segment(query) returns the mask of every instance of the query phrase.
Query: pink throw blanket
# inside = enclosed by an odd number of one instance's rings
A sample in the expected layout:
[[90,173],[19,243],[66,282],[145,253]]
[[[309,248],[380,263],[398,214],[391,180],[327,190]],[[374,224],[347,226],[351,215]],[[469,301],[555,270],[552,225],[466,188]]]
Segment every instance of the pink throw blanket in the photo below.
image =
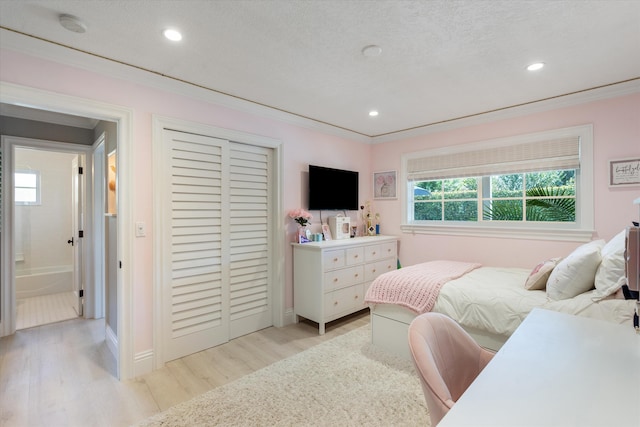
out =
[[376,304],[380,303],[401,305],[419,314],[431,311],[442,287],[446,282],[458,278],[482,265],[481,264],[452,261],[431,261],[384,273],[374,280],[368,290],[364,302]]

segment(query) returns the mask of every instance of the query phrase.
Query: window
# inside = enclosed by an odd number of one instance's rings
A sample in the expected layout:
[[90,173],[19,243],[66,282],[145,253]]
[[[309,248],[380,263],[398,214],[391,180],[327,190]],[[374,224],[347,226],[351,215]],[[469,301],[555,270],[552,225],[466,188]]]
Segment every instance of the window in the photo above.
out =
[[16,171],[14,176],[15,198],[15,203],[19,205],[37,205],[41,204],[40,193],[40,173],[37,171],[24,171]]
[[576,169],[499,175],[414,182],[413,218],[417,220],[430,221],[469,221],[473,222],[492,221],[551,222],[575,222]]
[[403,156],[403,178],[406,182],[406,220],[402,230],[414,233],[483,235],[562,240],[587,240],[591,238],[593,223],[592,152],[592,131],[589,125],[433,150]]

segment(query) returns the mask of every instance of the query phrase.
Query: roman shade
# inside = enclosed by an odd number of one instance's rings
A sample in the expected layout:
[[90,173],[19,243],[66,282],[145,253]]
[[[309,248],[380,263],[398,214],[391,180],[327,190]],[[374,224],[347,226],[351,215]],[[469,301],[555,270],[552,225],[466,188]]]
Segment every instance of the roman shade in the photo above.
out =
[[407,180],[413,181],[482,176],[501,174],[519,173],[548,170],[578,169],[580,165],[580,137],[575,136],[496,147],[492,147],[466,151],[423,156],[407,160]]

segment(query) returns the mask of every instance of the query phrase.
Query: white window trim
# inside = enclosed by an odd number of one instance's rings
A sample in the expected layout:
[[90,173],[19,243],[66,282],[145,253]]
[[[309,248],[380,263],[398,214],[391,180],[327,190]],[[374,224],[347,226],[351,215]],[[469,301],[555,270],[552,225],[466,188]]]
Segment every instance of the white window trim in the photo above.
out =
[[[591,240],[594,232],[593,142],[593,125],[584,125],[477,142],[473,143],[403,154],[401,158],[400,180],[403,184],[405,190],[400,192],[403,222],[401,228],[402,233],[416,234],[447,235],[527,239],[534,240],[569,241],[585,242]],[[410,159],[429,156],[458,153],[471,150],[499,147],[508,145],[540,141],[577,135],[580,139],[580,171],[578,175],[578,206],[576,212],[576,222],[571,224],[528,224],[525,228],[521,222],[481,223],[459,222],[409,223],[408,201],[412,191],[407,184],[407,163]]]

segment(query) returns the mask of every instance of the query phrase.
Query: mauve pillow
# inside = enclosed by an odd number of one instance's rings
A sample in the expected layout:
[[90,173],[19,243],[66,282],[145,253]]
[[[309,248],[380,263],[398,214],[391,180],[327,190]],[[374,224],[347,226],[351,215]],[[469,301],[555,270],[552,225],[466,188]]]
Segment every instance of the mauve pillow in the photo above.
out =
[[552,271],[562,259],[561,257],[557,257],[546,260],[540,263],[532,270],[527,279],[525,283],[525,289],[532,290],[544,290],[546,287],[547,281]]
[[582,245],[577,248],[568,256],[558,263],[551,273],[547,282],[546,290],[549,298],[555,300],[569,299],[589,290],[594,287],[595,278],[595,274],[601,261],[601,250],[605,244],[605,240],[596,240]]

